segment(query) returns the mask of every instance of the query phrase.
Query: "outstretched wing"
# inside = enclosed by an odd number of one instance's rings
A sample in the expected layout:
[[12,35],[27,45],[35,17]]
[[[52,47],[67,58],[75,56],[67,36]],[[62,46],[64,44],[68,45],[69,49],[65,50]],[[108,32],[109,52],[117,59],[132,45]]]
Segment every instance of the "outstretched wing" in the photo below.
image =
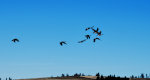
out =
[[63,44],[68,44],[64,41],[62,41],[61,40],[60,45],[63,46]]
[[68,44],[65,42],[63,42],[63,44]]
[[93,42],[96,42],[96,39],[93,39]]
[[89,30],[91,28],[86,28],[85,31]]
[[99,28],[98,27],[96,31],[98,32]]
[[18,41],[20,40],[16,39],[17,42],[20,42]]
[[96,40],[100,40],[100,38],[95,38],[94,37],[93,42],[96,42]]
[[96,39],[100,40],[100,38],[96,38]]
[[78,43],[82,43],[86,41],[86,39],[84,40],[78,42]]
[[16,38],[11,41],[15,42],[19,42],[19,39]]

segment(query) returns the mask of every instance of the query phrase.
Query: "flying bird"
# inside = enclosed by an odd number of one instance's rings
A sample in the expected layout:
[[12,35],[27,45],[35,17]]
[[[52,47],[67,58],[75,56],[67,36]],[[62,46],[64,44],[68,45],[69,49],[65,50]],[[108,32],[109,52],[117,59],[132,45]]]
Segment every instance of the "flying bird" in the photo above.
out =
[[84,30],[86,31],[90,29],[92,28],[89,27]]
[[84,40],[78,42],[78,43],[82,43],[86,41],[86,39]]
[[14,43],[17,42],[19,42],[19,39],[16,38],[12,40]]
[[84,30],[86,31],[90,29],[93,29],[94,26],[90,27],[89,27]]
[[94,32],[92,33],[98,33],[99,28],[96,29],[98,30],[96,30],[92,28],[92,29]]
[[100,36],[103,35],[102,32],[103,31],[101,31],[97,33],[99,37]]
[[100,38],[94,38],[93,42],[96,42],[96,40],[100,40]]
[[60,45],[63,46],[63,44],[68,44],[64,41],[62,41],[61,40]]
[[84,36],[88,39],[90,39],[90,35],[86,35]]

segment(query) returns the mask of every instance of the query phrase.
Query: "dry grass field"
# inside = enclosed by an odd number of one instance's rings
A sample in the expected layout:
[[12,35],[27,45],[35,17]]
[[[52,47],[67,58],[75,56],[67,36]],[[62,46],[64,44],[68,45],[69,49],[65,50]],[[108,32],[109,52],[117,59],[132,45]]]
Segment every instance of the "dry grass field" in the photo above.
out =
[[[38,78],[24,79],[16,79],[19,80],[96,80],[96,76],[87,76],[75,77],[71,76],[69,77],[52,77],[42,78]],[[141,78],[131,79],[131,78],[128,80],[150,80],[150,78]]]
[[26,79],[16,79],[19,80],[95,80],[96,78],[96,76],[83,76],[79,77],[54,77],[44,78],[40,78]]

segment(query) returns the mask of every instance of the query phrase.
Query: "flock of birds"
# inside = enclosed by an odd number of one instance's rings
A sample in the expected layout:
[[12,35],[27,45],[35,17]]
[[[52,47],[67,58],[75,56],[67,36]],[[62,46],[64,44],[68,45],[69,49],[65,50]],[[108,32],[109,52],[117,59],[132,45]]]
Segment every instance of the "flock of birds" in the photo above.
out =
[[[95,29],[94,30],[94,26],[90,27],[89,27],[85,29],[85,31],[92,30],[94,34],[97,34],[97,36],[102,36],[103,35],[101,29],[99,32],[99,28]],[[86,39],[79,41],[78,42],[78,43],[82,43],[91,38],[91,35],[85,35]],[[61,41],[60,44],[62,46],[65,44],[67,44],[66,41]],[[93,39],[94,44],[96,41],[96,40],[100,40],[101,39],[97,37]]]
[[[94,26],[90,27],[89,27],[85,29],[85,31],[92,30],[94,34],[97,34],[97,36],[102,36],[103,35],[101,29],[99,32],[99,28],[95,29],[94,30]],[[91,35],[85,35],[86,39],[79,41],[78,42],[78,43],[82,43],[91,38]],[[20,39],[15,38],[11,41],[15,43],[20,41],[18,40]],[[62,46],[65,44],[67,44],[66,41],[61,41],[59,44]],[[96,40],[100,40],[101,39],[97,37],[93,39],[94,44],[96,41]]]

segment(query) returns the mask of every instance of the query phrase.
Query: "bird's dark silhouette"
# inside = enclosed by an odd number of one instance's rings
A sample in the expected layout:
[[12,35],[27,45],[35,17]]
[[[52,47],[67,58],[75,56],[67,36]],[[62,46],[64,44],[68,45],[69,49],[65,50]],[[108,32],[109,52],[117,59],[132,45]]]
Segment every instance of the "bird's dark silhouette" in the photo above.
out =
[[95,38],[94,37],[93,42],[96,42],[96,40],[100,40],[100,38]]
[[99,28],[96,29],[96,30],[92,28],[93,32],[94,33],[98,33]]
[[78,43],[82,43],[86,41],[86,39],[83,40],[78,42]]
[[[97,28],[93,28],[96,26],[92,26],[88,27],[84,30],[87,31],[90,29],[94,32],[92,33],[94,33],[99,36],[103,35],[101,30],[99,30],[98,26]],[[91,35],[85,35],[86,39],[79,41],[78,42],[78,43],[82,43],[86,41],[87,40],[92,38]],[[60,44],[62,47],[64,44],[68,44],[64,41],[61,41]],[[97,41],[95,40],[99,40],[101,39],[97,37],[97,38],[92,39],[94,43],[95,42]]]
[[103,31],[101,31],[97,33],[99,37],[100,36],[103,35],[102,32]]
[[84,30],[86,31],[90,29],[93,29],[94,26],[90,27],[89,27]]
[[98,27],[96,31],[97,31],[98,33],[99,29]]
[[61,40],[60,45],[63,46],[63,44],[68,44],[64,41],[62,41]]
[[14,43],[19,42],[19,39],[16,38],[12,40]]
[[92,28],[89,27],[84,30],[86,31],[90,29]]
[[86,35],[84,36],[88,39],[90,39],[90,35]]

